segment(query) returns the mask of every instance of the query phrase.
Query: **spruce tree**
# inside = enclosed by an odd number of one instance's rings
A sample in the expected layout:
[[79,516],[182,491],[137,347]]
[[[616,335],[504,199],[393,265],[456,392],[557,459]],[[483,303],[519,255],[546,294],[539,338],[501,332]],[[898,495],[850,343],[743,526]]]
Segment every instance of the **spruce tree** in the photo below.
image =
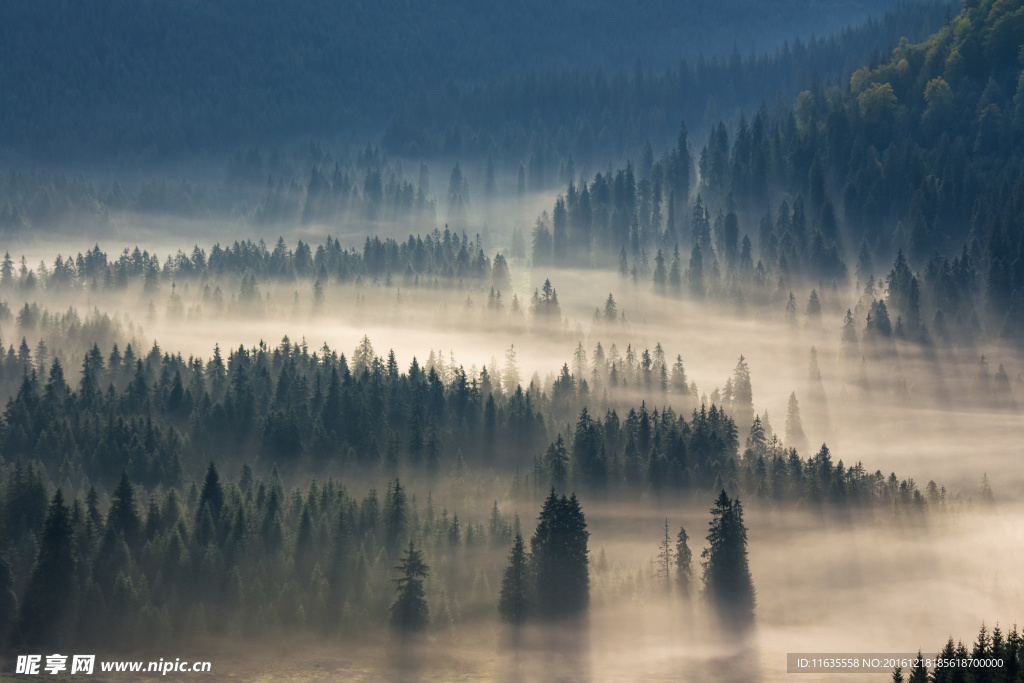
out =
[[204,507],[208,509],[214,522],[218,521],[224,501],[224,496],[222,487],[219,481],[219,474],[216,466],[212,460],[209,464],[201,493],[197,512],[201,512]]
[[589,584],[587,540],[589,536],[584,516],[574,493],[568,500],[563,494],[560,499],[552,488],[543,506],[536,531],[531,541],[531,552],[535,582],[536,610],[541,617],[552,619],[582,615],[589,608]]
[[520,626],[526,621],[530,612],[530,578],[528,563],[523,540],[521,533],[516,533],[510,556],[509,565],[505,570],[502,581],[498,610],[503,620],[514,626]]
[[908,683],[928,683],[928,671],[924,664],[921,651],[919,650],[917,654],[917,658],[914,666],[908,679]]
[[120,531],[128,545],[133,550],[137,549],[141,535],[141,521],[134,500],[134,490],[126,472],[123,469],[120,481],[113,493],[107,519],[107,526],[109,530]]
[[675,556],[676,572],[676,583],[680,593],[685,598],[689,598],[691,593],[692,569],[692,553],[688,546],[688,538],[685,528],[681,527],[676,540]]
[[807,439],[804,431],[798,402],[795,392],[792,392],[788,402],[787,411],[787,416],[785,428],[785,436],[787,445],[800,451],[805,451],[807,448]]
[[664,522],[663,533],[663,537],[659,545],[658,562],[658,575],[664,581],[666,592],[671,592],[671,569],[673,557],[673,550],[670,539],[668,520],[667,517]]
[[404,489],[400,486],[400,482],[396,477],[394,489],[390,491],[385,505],[384,518],[384,533],[385,547],[392,557],[397,554],[405,535],[408,524],[407,498]]
[[73,543],[74,531],[69,507],[65,505],[61,490],[57,489],[48,510],[40,538],[38,555],[21,608],[21,635],[26,645],[56,645],[65,640],[73,626],[72,618],[75,613],[76,591],[76,576]]
[[739,500],[731,500],[723,489],[711,510],[712,519],[707,537],[710,546],[702,552],[704,574],[703,579],[705,594],[717,612],[723,626],[733,630],[742,630],[751,626],[754,619],[755,593],[747,558],[747,532],[743,523],[742,510]]
[[745,428],[753,422],[754,412],[751,380],[749,368],[743,356],[741,355],[734,370],[733,381],[733,413],[737,425],[741,428]]
[[390,623],[393,629],[400,634],[407,635],[423,630],[427,625],[429,618],[429,611],[425,596],[423,581],[429,572],[429,568],[423,561],[422,553],[415,549],[414,543],[410,541],[406,554],[394,569],[401,571],[402,576],[393,580],[396,584],[396,600],[391,606],[391,614]]

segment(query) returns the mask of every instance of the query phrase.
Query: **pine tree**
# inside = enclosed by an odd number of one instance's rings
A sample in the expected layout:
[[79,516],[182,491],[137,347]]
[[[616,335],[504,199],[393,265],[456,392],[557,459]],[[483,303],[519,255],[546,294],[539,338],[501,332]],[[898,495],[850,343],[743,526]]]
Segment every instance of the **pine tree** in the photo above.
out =
[[208,510],[214,522],[218,521],[224,501],[224,497],[223,490],[219,481],[219,474],[216,466],[212,460],[208,466],[207,472],[200,497],[197,513],[201,513],[204,508]]
[[664,581],[666,593],[671,591],[671,569],[673,557],[673,550],[670,539],[668,521],[667,517],[664,522],[663,535],[662,541],[659,545],[658,562],[658,576]]
[[76,611],[76,568],[73,548],[74,532],[69,508],[65,504],[61,490],[57,489],[48,510],[40,538],[37,558],[21,608],[21,636],[27,645],[46,645],[64,642],[74,625],[71,619]]
[[611,292],[607,298],[604,309],[603,317],[606,323],[613,324],[618,321],[617,305]]
[[531,556],[535,581],[535,591],[537,610],[540,616],[550,619],[579,616],[585,613],[589,606],[589,584],[587,540],[589,536],[584,516],[574,493],[568,500],[563,494],[560,499],[552,488],[542,508],[537,528],[531,542]]
[[792,292],[789,293],[789,298],[786,305],[786,322],[790,327],[795,329],[797,326],[797,320],[796,313],[797,307],[795,298]]
[[822,309],[819,297],[816,289],[812,289],[806,308],[806,313],[809,326],[819,326],[821,323],[821,317]]
[[429,568],[423,561],[422,553],[415,549],[414,543],[410,541],[406,554],[395,569],[401,571],[402,576],[393,580],[396,584],[396,600],[391,606],[391,616],[390,623],[393,629],[404,636],[423,630],[427,625],[429,618],[429,611],[425,596],[423,581],[429,572]]
[[925,667],[921,651],[919,649],[914,666],[908,679],[908,683],[928,683],[928,672],[926,667]]
[[404,539],[408,523],[407,499],[404,489],[400,486],[400,481],[396,478],[394,488],[390,493],[385,505],[384,520],[384,537],[386,549],[392,556],[396,555]]
[[733,390],[733,412],[736,424],[743,428],[752,423],[754,413],[751,381],[749,368],[743,356],[741,355],[734,370],[732,390]]
[[516,533],[511,552],[508,566],[505,570],[502,581],[498,609],[502,619],[514,626],[521,626],[527,619],[530,612],[530,579],[528,561],[525,551],[525,546],[521,533]]
[[741,630],[752,626],[754,618],[755,593],[747,558],[747,532],[743,523],[742,510],[739,500],[731,500],[723,489],[711,510],[712,518],[707,539],[710,545],[702,552],[704,573],[703,578],[705,594],[717,612],[723,626],[733,630]]
[[550,477],[552,489],[563,491],[567,485],[569,460],[568,453],[561,435],[559,435],[555,443],[551,444],[545,454],[544,459],[544,464]]
[[126,472],[122,470],[122,475],[118,485],[113,492],[111,503],[107,518],[107,528],[116,532],[121,532],[130,549],[136,549],[141,538],[141,521],[134,502],[134,490]]
[[692,577],[692,554],[688,546],[688,538],[685,528],[681,527],[676,540],[675,556],[676,572],[676,583],[680,593],[685,598],[689,598],[691,593]]
[[787,416],[785,428],[785,437],[787,445],[800,451],[806,450],[807,446],[807,439],[804,432],[799,407],[799,403],[794,392],[792,392],[788,402],[787,411]]

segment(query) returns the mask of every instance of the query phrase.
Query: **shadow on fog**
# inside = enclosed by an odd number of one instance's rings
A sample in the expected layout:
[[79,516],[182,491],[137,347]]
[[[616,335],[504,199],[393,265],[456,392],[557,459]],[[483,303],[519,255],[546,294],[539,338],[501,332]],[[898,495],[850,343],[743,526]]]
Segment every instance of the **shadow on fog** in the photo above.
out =
[[589,625],[585,620],[569,622],[561,622],[517,629],[509,628],[502,633],[500,643],[500,679],[516,683],[526,683],[534,681],[548,681],[564,683],[588,683],[594,679],[591,658],[591,635]]
[[737,637],[740,642],[732,653],[715,656],[695,663],[692,671],[687,673],[686,680],[695,681],[706,681],[718,683],[758,683],[762,681],[760,658],[751,629],[749,633]]

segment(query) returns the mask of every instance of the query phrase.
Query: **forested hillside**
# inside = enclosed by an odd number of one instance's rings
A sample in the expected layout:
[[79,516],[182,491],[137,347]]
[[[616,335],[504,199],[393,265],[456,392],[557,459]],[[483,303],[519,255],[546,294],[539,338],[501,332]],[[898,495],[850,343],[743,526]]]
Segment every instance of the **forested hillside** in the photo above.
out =
[[901,43],[890,60],[874,68],[862,67],[842,86],[802,91],[792,109],[773,112],[762,105],[750,119],[741,116],[733,132],[721,121],[698,152],[691,149],[685,125],[674,147],[656,163],[649,149],[633,164],[570,188],[534,229],[534,261],[555,263],[608,262],[618,253],[622,270],[649,278],[663,291],[671,283],[701,297],[714,288],[735,299],[737,287],[792,289],[800,282],[856,282],[874,292],[873,277],[885,274],[885,261],[896,260],[885,282],[889,307],[920,337],[921,301],[928,301],[928,325],[987,331],[990,336],[1019,341],[1024,319],[1024,82],[1020,3],[972,3],[923,44]]
[[0,148],[41,160],[76,160],[140,156],[153,161],[225,149],[225,145],[263,144],[312,136],[374,134],[376,119],[420,90],[550,68],[625,69],[638,58],[654,68],[674,64],[680,56],[725,55],[732,47],[770,49],[783,40],[812,33],[825,34],[884,11],[891,1],[758,3],[742,0],[700,6],[661,1],[633,6],[604,2],[490,4],[486,9],[472,3],[391,2],[354,4],[311,0],[298,5],[275,0],[184,3],[162,0],[141,5],[119,1],[88,5],[50,0],[39,2],[17,0],[0,7],[0,88],[5,94],[0,110]]
[[736,40],[728,56],[720,49],[693,56],[690,39],[679,43],[678,60],[662,70],[658,62],[637,61],[630,70],[549,70],[475,84],[425,90],[403,103],[390,122],[382,141],[390,153],[413,157],[494,158],[499,169],[515,171],[521,161],[526,167],[530,189],[565,181],[565,173],[555,175],[568,162],[599,165],[623,155],[636,157],[649,140],[657,149],[672,144],[680,120],[686,120],[700,137],[723,116],[730,118],[741,109],[755,109],[762,100],[772,105],[789,103],[800,92],[816,82],[830,84],[843,80],[866,63],[884,60],[902,38],[925,39],[942,26],[943,19],[960,6],[937,1],[898,4],[880,17],[835,33],[802,38],[795,34],[774,50],[758,41],[756,50],[747,42]]
[[0,678],[60,670],[62,653],[95,652],[100,674],[114,658],[212,663],[218,679],[781,682],[788,653],[903,652],[932,642],[955,666],[890,672],[894,683],[1021,683],[1022,639],[1014,621],[1024,614],[1024,470],[1020,469],[1024,358],[1024,0],[719,2],[438,2],[10,0],[0,8]]

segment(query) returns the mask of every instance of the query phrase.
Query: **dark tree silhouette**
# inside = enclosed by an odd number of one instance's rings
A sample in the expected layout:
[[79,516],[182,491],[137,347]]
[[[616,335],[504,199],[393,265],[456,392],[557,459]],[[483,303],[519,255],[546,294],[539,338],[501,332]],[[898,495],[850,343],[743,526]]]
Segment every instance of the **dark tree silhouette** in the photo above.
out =
[[429,574],[429,568],[423,561],[422,553],[415,549],[414,543],[410,541],[406,554],[395,569],[401,571],[402,576],[393,580],[396,584],[396,600],[391,606],[391,625],[394,630],[402,634],[407,635],[423,630],[427,625],[429,618],[429,612],[422,580]]
[[517,533],[514,540],[509,561],[509,565],[505,570],[502,581],[498,609],[502,619],[514,626],[521,626],[528,618],[531,609],[530,590],[531,579],[524,541],[521,534]]
[[584,516],[575,494],[568,498],[563,495],[560,499],[552,489],[543,506],[536,531],[531,541],[531,552],[534,575],[537,611],[540,616],[549,619],[579,616],[585,613],[589,607],[589,579],[587,542],[589,537]]
[[76,590],[75,561],[73,550],[74,533],[70,510],[65,504],[62,492],[58,489],[52,499],[42,531],[37,558],[21,608],[21,636],[27,645],[38,645],[59,643],[67,638],[73,625],[71,618],[75,613]]
[[688,544],[688,538],[685,528],[681,527],[676,540],[675,556],[676,572],[676,584],[681,595],[685,598],[690,598],[692,587],[692,554]]
[[726,628],[737,630],[749,628],[754,623],[755,591],[749,568],[747,556],[747,532],[743,522],[742,508],[738,499],[732,501],[723,489],[711,510],[712,519],[707,537],[710,546],[702,551],[704,573],[703,580],[705,593]]

